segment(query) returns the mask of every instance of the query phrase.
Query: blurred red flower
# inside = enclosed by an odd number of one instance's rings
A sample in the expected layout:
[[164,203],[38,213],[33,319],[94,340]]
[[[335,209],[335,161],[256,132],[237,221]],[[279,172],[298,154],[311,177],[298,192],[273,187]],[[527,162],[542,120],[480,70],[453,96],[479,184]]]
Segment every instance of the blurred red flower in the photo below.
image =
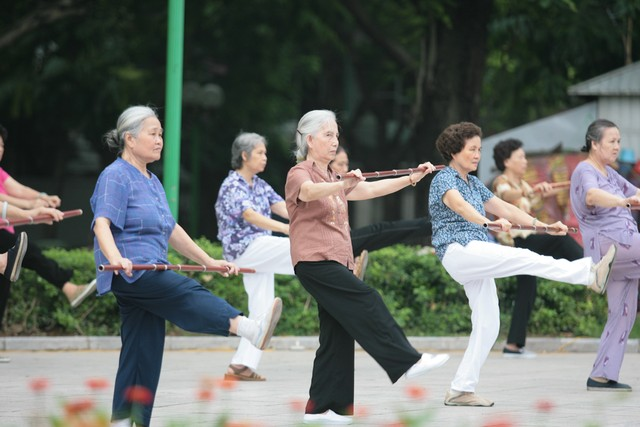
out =
[[94,408],[94,404],[93,400],[86,398],[82,398],[84,399],[79,399],[74,401],[66,402],[64,406],[65,413],[68,415],[75,415],[92,410]]
[[147,387],[137,385],[128,387],[125,391],[125,399],[130,402],[143,404],[144,405],[148,405],[152,403],[153,399],[153,394]]
[[515,427],[515,424],[511,421],[507,419],[494,419],[496,420],[491,420],[486,422],[482,424],[482,427]]
[[213,390],[209,389],[200,389],[198,392],[198,400],[203,401],[212,401],[214,398],[214,394]]
[[408,385],[405,389],[405,393],[411,398],[415,400],[422,400],[426,398],[427,394],[427,390],[423,387],[415,385]]
[[49,386],[49,381],[47,378],[39,377],[40,378],[35,378],[30,381],[29,386],[32,391],[37,392],[41,392],[46,390]]
[[88,378],[85,383],[87,387],[94,391],[107,389],[110,385],[109,381],[103,378]]
[[552,411],[554,409],[555,405],[552,401],[544,399],[541,399],[536,402],[535,406],[538,411],[547,413]]

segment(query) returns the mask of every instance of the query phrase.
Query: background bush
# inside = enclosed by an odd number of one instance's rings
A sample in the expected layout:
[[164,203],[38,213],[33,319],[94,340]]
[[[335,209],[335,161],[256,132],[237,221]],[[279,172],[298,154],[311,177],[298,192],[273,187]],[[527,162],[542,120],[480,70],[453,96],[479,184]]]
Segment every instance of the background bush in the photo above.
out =
[[[470,331],[470,314],[463,288],[451,279],[430,249],[398,245],[371,253],[365,281],[380,292],[393,315],[409,336],[435,336],[468,335]],[[8,335],[119,335],[119,317],[117,303],[111,293],[98,298],[90,297],[76,309],[71,309],[63,293],[30,270],[23,270],[20,280],[14,284],[5,319],[3,332]],[[529,328],[529,336],[579,336],[598,337],[606,320],[607,310],[606,297],[595,294],[584,287],[550,282],[539,278],[538,295]],[[284,313],[277,330],[277,335],[317,335],[316,302],[307,294],[295,277],[277,275],[276,280],[276,294],[283,299]],[[192,276],[215,294],[224,298],[233,305],[247,311],[247,298],[240,277],[224,278],[214,273],[184,273]],[[87,283],[95,276],[92,250],[86,249],[67,250],[54,248],[44,251],[48,256],[58,261],[63,267],[74,268],[73,283]],[[502,336],[507,334],[515,292],[515,277],[497,280],[501,308]],[[201,237],[197,243],[216,258],[221,258],[221,246]],[[188,334],[173,325],[168,325],[168,334]],[[171,263],[187,263],[173,251],[170,256]]]

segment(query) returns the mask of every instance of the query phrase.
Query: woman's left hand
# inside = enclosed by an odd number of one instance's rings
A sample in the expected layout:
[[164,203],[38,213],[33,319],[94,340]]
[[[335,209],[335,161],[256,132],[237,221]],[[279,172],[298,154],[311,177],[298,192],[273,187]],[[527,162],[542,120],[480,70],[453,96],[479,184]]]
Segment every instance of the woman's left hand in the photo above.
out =
[[417,166],[418,171],[411,175],[416,177],[414,178],[416,179],[411,179],[414,184],[418,182],[428,174],[432,173],[436,170],[435,166],[430,162],[424,162]]

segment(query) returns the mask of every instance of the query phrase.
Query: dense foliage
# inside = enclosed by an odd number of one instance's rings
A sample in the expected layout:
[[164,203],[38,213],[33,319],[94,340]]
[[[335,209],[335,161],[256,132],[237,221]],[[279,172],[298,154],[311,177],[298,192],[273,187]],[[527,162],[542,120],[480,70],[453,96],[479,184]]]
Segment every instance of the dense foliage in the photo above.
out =
[[[470,331],[469,308],[462,287],[452,280],[432,252],[416,247],[398,245],[371,253],[365,281],[379,291],[393,315],[409,336],[438,336],[467,335]],[[117,304],[112,294],[97,298],[91,297],[76,309],[71,309],[62,293],[29,270],[24,270],[19,281],[14,284],[6,319],[4,332],[8,335],[119,335],[119,318]],[[571,336],[597,337],[601,333],[607,314],[607,299],[581,287],[540,280],[539,294],[529,327],[530,335]],[[276,292],[284,301],[284,312],[276,334],[300,336],[317,334],[317,320],[315,302],[305,291],[294,276],[277,276]],[[192,273],[193,277],[217,295],[221,296],[237,307],[246,310],[247,300],[240,277],[226,278],[211,273]],[[81,283],[89,281],[93,275],[93,257],[89,250],[50,249],[45,252],[61,264],[75,269],[74,282]],[[503,336],[508,328],[515,291],[515,279],[501,279],[498,286],[500,299]],[[221,255],[221,246],[202,238],[197,241],[205,250],[217,257]],[[186,334],[176,326],[169,325],[168,334]],[[185,263],[173,252],[170,259],[174,263]]]
[[[229,145],[239,130],[260,132],[269,138],[269,165],[263,176],[281,193],[292,159],[290,155],[295,123],[304,112],[321,107],[336,110],[342,123],[341,143],[350,148],[353,166],[374,170],[409,167],[425,160],[439,161],[433,146],[437,134],[450,123],[466,120],[477,121],[487,136],[584,102],[567,94],[568,86],[617,68],[638,58],[640,32],[636,31],[640,0],[367,0],[196,0],[185,1],[180,220],[190,234],[215,239],[216,227],[211,210],[219,187],[229,168]],[[92,181],[113,156],[101,144],[101,136],[114,126],[118,114],[130,104],[154,104],[164,116],[168,1],[102,0],[23,0],[6,3],[0,16],[0,121],[11,132],[2,166],[17,177],[46,178],[47,192],[60,194],[64,200],[88,201],[92,186],[77,187],[72,184]],[[382,200],[383,219],[424,215],[426,198],[416,191],[413,212],[402,212],[398,194]],[[151,168],[161,175],[160,161]],[[534,141],[526,144],[535,152]]]

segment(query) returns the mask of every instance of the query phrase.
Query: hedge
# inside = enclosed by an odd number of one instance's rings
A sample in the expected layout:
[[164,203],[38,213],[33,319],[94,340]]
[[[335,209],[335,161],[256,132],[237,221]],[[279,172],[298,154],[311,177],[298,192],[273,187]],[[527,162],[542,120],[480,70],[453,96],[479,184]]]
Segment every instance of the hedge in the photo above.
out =
[[[470,314],[463,288],[450,278],[435,255],[427,248],[398,245],[370,253],[365,281],[379,291],[396,320],[409,336],[443,336],[468,335],[470,331]],[[4,323],[4,335],[119,335],[119,317],[117,304],[112,294],[89,298],[76,309],[71,309],[64,295],[56,288],[30,270],[24,269],[18,282],[14,283]],[[606,297],[598,295],[581,286],[575,286],[539,279],[538,294],[529,327],[529,336],[577,336],[598,337],[606,320],[607,310]],[[276,333],[281,336],[294,335],[316,335],[318,325],[315,302],[301,286],[296,277],[277,275],[276,280],[276,294],[283,299],[284,312]],[[93,251],[86,249],[67,250],[53,247],[44,252],[62,266],[74,270],[73,283],[86,283],[94,277]],[[226,299],[233,305],[243,310],[247,309],[247,299],[240,277],[224,278],[215,273],[188,273],[214,293]],[[507,334],[515,292],[515,278],[498,279],[498,288],[501,307],[501,336]],[[221,246],[201,237],[197,243],[215,257],[221,257]],[[172,325],[168,325],[168,334],[183,335],[187,333]],[[169,260],[174,263],[187,263],[177,254],[172,252]]]

